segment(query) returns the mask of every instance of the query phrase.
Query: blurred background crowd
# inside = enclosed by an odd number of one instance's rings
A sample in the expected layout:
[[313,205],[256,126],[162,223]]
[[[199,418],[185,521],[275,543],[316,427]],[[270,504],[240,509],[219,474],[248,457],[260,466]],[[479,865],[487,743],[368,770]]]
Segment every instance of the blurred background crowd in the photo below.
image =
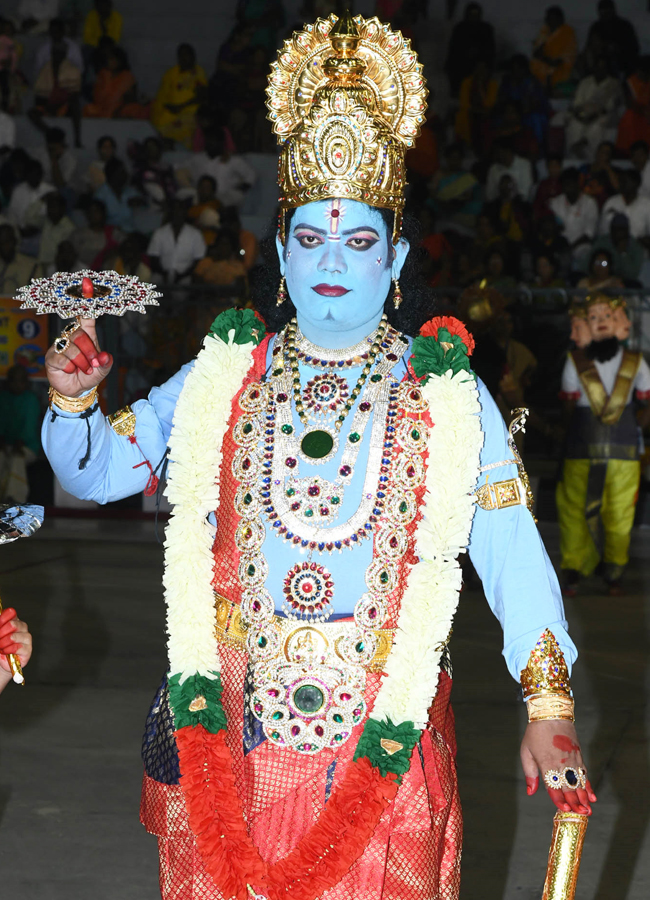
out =
[[567,311],[575,293],[598,290],[627,291],[634,347],[650,350],[650,319],[645,289],[650,288],[650,55],[644,54],[647,9],[625,19],[612,0],[584,0],[579,29],[562,5],[526,11],[526,34],[515,49],[479,3],[385,0],[341,4],[335,0],[241,0],[211,6],[225,37],[220,44],[205,35],[183,43],[201,30],[203,3],[188,4],[187,34],[179,33],[176,9],[173,29],[162,44],[134,38],[146,5],[152,35],[157,27],[155,4],[131,5],[105,0],[21,0],[4,4],[0,25],[0,296],[9,297],[31,278],[58,270],[111,269],[160,284],[165,295],[159,311],[104,323],[104,339],[120,361],[105,400],[112,409],[143,396],[194,354],[214,315],[225,306],[251,304],[251,286],[264,263],[258,247],[274,224],[277,153],[264,105],[267,75],[280,43],[302,24],[348,7],[398,27],[421,55],[430,92],[427,118],[416,146],[407,155],[409,190],[407,210],[419,222],[418,264],[438,310],[464,316],[462,292],[471,287],[491,288],[501,298],[478,328],[493,341],[485,377],[503,408],[526,403],[534,408],[530,452],[557,458],[561,442],[559,380],[571,330]]

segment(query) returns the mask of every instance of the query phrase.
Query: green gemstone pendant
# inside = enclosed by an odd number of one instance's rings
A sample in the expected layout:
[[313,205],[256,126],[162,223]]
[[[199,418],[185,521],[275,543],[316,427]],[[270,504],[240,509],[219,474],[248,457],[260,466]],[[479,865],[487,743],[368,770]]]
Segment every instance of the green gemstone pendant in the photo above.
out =
[[327,456],[331,451],[334,445],[334,438],[328,432],[321,430],[316,430],[306,433],[301,441],[301,450],[306,457],[316,459],[320,459]]

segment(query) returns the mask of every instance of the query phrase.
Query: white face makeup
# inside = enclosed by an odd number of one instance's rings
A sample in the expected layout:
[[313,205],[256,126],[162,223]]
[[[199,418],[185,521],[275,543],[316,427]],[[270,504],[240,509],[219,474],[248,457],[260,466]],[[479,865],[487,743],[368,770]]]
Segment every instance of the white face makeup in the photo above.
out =
[[296,308],[299,325],[306,337],[314,343],[332,348],[351,346],[371,332],[379,323],[392,278],[398,278],[409,248],[408,242],[402,239],[393,247],[391,234],[378,210],[360,202],[335,199],[312,202],[296,209],[290,221],[285,247],[277,240],[281,271],[285,278],[289,295]]

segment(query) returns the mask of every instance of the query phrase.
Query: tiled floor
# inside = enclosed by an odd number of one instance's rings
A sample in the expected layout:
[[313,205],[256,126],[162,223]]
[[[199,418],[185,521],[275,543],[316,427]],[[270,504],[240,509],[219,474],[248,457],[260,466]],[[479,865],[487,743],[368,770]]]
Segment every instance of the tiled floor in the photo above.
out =
[[[164,615],[160,582],[162,554],[149,523],[97,522],[90,520],[49,521],[36,537],[1,548],[0,589],[4,603],[17,606],[35,636],[36,654],[26,671],[28,685],[23,689],[10,685],[0,699],[0,890],[2,897],[18,896],[23,900],[158,900],[156,845],[138,823],[140,736],[147,708],[165,666]],[[647,703],[649,656],[648,591],[650,531],[636,533],[627,596],[610,601],[595,580],[566,609],[581,655],[573,680],[578,699],[578,724],[600,802],[588,831],[577,900],[646,900],[650,893],[650,776]],[[518,744],[523,721],[515,687],[500,656],[500,630],[478,589],[464,591],[452,643],[461,786],[466,822],[462,900],[540,900],[554,810],[545,796],[527,799],[518,761]],[[548,529],[547,541],[553,556],[557,541],[553,529]]]

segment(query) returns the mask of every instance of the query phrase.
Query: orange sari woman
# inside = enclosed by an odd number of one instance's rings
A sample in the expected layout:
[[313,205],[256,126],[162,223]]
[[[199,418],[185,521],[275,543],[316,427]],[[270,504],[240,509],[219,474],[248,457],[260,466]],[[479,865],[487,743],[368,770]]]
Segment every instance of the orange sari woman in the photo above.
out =
[[577,40],[573,28],[565,23],[564,13],[560,7],[554,6],[547,9],[545,21],[534,43],[534,50],[530,68],[533,75],[544,85],[554,86],[569,80],[574,66],[577,54]]
[[106,66],[99,71],[93,89],[93,101],[85,106],[83,110],[83,117],[115,118],[148,118],[148,107],[134,102],[129,102],[135,92],[136,84],[134,76],[130,69],[126,55],[120,47],[113,47],[107,56]]
[[625,87],[626,98],[628,107],[619,122],[616,145],[618,149],[627,152],[635,141],[643,140],[650,144],[650,56],[644,56],[639,59],[637,71],[627,79]]

